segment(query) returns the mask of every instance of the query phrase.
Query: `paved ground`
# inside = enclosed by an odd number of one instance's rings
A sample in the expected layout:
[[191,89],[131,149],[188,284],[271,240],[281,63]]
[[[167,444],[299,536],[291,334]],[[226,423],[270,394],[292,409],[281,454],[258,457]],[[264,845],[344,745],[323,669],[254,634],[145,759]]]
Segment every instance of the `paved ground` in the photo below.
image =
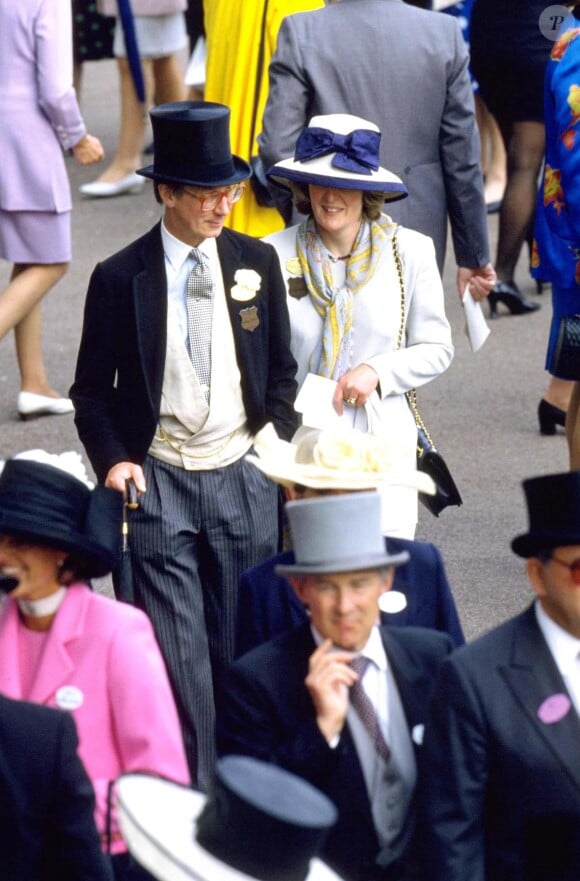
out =
[[[481,352],[473,356],[464,335],[462,310],[455,292],[453,260],[448,260],[445,275],[448,314],[454,330],[455,359],[447,373],[419,393],[420,409],[439,448],[444,453],[464,497],[463,508],[445,510],[438,520],[422,509],[417,537],[436,542],[443,552],[466,632],[471,638],[523,608],[530,595],[525,580],[522,562],[510,551],[510,539],[527,527],[521,479],[567,468],[564,436],[545,438],[538,434],[536,408],[546,380],[543,364],[550,317],[549,294],[542,295],[543,309],[528,317],[504,317],[491,324],[492,333]],[[94,264],[149,228],[160,215],[149,185],[138,195],[100,201],[84,201],[78,194],[78,184],[96,176],[94,169],[79,169],[68,159],[74,196],[73,233],[74,260],[69,273],[44,303],[44,347],[50,378],[54,386],[65,393],[72,381],[87,282]],[[72,448],[81,451],[71,415],[20,423],[15,412],[18,381],[12,337],[0,343],[0,458],[38,446],[55,453]],[[117,123],[116,73],[111,62],[87,63],[82,101],[88,128],[101,137],[109,153],[114,149]],[[528,293],[533,293],[525,262],[522,258],[517,279]],[[9,266],[0,263],[0,285],[6,284]],[[497,216],[489,220],[493,241],[497,233]]]

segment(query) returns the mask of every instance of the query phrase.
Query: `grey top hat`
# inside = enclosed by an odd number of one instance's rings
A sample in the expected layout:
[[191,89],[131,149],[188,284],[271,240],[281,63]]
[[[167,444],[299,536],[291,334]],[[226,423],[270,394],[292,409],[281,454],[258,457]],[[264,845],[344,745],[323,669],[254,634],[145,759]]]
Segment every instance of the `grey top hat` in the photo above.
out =
[[289,502],[286,506],[292,537],[295,559],[294,564],[276,566],[275,571],[282,575],[322,574],[369,570],[402,565],[408,561],[410,555],[406,552],[395,554],[387,553],[381,529],[381,496],[376,492],[358,492],[353,494],[307,499]]

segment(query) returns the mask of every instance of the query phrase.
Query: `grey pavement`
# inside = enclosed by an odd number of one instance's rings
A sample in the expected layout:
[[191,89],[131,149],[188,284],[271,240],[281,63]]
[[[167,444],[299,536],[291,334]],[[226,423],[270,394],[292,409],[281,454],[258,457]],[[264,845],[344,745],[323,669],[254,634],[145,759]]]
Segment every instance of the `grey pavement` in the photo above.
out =
[[[540,297],[543,309],[527,317],[504,317],[490,323],[492,333],[480,353],[472,354],[465,336],[462,309],[455,291],[455,265],[451,257],[445,267],[446,306],[454,337],[455,358],[448,372],[417,393],[420,410],[434,439],[449,464],[463,496],[464,506],[445,510],[438,520],[421,507],[417,538],[435,542],[442,551],[468,639],[474,637],[522,609],[530,597],[522,561],[511,553],[510,540],[527,526],[521,481],[526,477],[567,469],[565,437],[540,437],[535,410],[548,377],[543,368],[551,312],[549,291]],[[95,263],[117,250],[152,226],[160,215],[149,182],[140,194],[99,201],[84,200],[78,193],[79,184],[98,176],[98,167],[80,168],[68,159],[74,201],[73,224],[73,261],[68,274],[45,300],[43,308],[45,360],[53,386],[65,393],[72,382],[88,279]],[[0,343],[0,458],[5,458],[21,450],[40,447],[54,453],[72,449],[83,452],[70,415],[18,422],[16,407],[18,376],[12,335]],[[85,64],[82,103],[87,128],[101,138],[109,155],[115,149],[118,115],[116,72],[112,61]],[[527,254],[523,254],[516,278],[526,293],[536,297],[527,269]],[[492,243],[497,236],[497,216],[489,218]],[[0,263],[0,285],[7,283],[9,267]]]

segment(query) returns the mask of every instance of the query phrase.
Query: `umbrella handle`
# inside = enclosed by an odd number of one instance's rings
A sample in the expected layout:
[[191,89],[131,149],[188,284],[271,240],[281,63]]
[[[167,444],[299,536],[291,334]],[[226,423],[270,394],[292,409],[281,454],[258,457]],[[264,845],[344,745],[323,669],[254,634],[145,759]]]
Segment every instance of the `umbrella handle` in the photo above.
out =
[[138,493],[134,480],[132,478],[128,478],[125,482],[126,492],[126,505],[129,510],[135,510],[139,508]]

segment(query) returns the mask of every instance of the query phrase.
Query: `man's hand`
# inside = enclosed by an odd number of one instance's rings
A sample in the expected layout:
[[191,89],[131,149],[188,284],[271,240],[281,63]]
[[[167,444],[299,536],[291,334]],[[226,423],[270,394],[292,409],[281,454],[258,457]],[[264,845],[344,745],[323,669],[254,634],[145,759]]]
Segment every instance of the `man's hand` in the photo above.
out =
[[354,656],[350,651],[333,651],[331,640],[325,640],[312,654],[309,661],[309,672],[305,680],[305,685],[309,692],[315,708],[317,725],[328,744],[340,734],[344,725],[349,704],[349,688],[358,678],[357,674],[349,665]]
[[348,403],[352,406],[363,407],[368,398],[377,387],[379,380],[377,372],[369,365],[363,363],[345,373],[338,381],[333,398],[333,406],[338,414],[342,415],[344,403]]
[[468,284],[474,301],[480,301],[487,297],[497,280],[495,270],[490,262],[484,266],[475,268],[459,267],[457,273],[457,287],[460,298],[462,301]]
[[105,486],[121,491],[126,501],[126,481],[132,478],[139,494],[146,492],[146,485],[144,475],[141,466],[130,462],[119,462],[109,470],[105,482]]

